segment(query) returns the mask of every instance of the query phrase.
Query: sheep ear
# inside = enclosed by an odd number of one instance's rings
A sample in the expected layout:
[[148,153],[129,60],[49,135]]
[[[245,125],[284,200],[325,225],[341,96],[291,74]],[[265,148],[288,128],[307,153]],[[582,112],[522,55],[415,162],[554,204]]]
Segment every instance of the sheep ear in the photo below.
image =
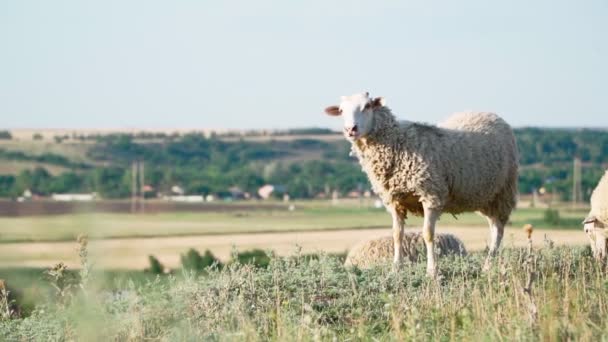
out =
[[386,105],[386,100],[382,97],[377,97],[372,100],[372,108],[374,109],[382,107]]
[[340,110],[338,106],[330,106],[325,109],[326,114],[333,116],[337,116],[341,115],[341,114]]
[[588,216],[588,217],[584,219],[582,223],[585,224],[592,223],[597,221],[597,218],[593,215],[592,215]]

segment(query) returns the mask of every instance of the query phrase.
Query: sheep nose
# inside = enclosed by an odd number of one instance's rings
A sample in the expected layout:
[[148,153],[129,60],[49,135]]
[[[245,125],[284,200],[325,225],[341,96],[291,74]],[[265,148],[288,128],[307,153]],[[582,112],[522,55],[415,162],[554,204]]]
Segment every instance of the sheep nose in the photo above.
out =
[[350,136],[356,135],[354,134],[357,133],[358,129],[357,125],[355,125],[350,128],[345,128],[346,133]]

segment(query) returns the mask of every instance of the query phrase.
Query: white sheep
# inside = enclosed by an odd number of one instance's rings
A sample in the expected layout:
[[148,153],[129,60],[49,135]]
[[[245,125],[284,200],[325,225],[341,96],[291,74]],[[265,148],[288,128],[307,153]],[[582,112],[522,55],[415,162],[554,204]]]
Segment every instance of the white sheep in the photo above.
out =
[[[393,236],[387,236],[374,239],[365,240],[352,247],[349,251],[345,261],[345,266],[356,266],[360,268],[369,268],[373,266],[390,262],[394,256]],[[401,251],[402,256],[412,262],[418,261],[426,248],[421,233],[417,232],[405,232],[402,240]],[[434,242],[440,256],[452,255],[464,256],[467,254],[465,246],[460,239],[451,234],[436,234]]]
[[608,227],[608,170],[607,170],[592,193],[591,200],[591,209],[585,220],[583,222],[585,231],[590,239],[591,247],[596,258],[602,260],[606,257],[608,247],[606,241],[606,237],[604,228]]
[[492,234],[490,250],[486,263],[486,269],[500,245],[505,226],[516,203],[517,192],[518,154],[515,140],[511,127],[503,120],[493,113],[457,113],[438,126],[415,123],[401,125],[386,106],[383,98],[370,98],[368,93],[342,96],[340,106],[330,106],[325,110],[328,115],[342,115],[344,122],[344,135],[350,143],[375,192],[379,195],[392,216],[393,223],[394,265],[398,266],[402,258],[401,248],[404,222],[408,212],[424,217],[423,230],[427,251],[427,272],[433,277],[436,273],[435,251],[433,247],[435,224],[442,213],[446,212],[455,215],[463,212],[477,211],[487,218]]

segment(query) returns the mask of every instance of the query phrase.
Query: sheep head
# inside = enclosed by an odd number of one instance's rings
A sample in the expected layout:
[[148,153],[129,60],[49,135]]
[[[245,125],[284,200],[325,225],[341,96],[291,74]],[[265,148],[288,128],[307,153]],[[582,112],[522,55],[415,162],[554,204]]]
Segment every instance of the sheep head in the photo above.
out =
[[584,230],[588,237],[595,257],[600,260],[604,260],[606,258],[608,250],[607,240],[605,228],[605,225],[594,216],[590,214],[583,222]]
[[379,108],[385,105],[385,101],[383,97],[370,98],[368,92],[356,94],[348,96],[342,96],[341,101],[339,106],[331,106],[326,108],[325,111],[328,115],[337,116],[342,116],[344,121],[343,133],[347,140],[353,142],[367,135],[370,131],[372,127],[374,111]]

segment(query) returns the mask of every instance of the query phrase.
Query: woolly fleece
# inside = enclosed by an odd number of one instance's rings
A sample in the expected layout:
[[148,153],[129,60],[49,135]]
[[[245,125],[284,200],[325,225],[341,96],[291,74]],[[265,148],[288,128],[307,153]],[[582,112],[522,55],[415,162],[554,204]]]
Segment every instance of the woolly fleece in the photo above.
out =
[[[345,266],[356,266],[360,268],[368,268],[379,264],[392,262],[394,252],[394,245],[392,236],[384,237],[363,241],[353,247],[349,252],[345,261]],[[419,258],[426,255],[426,246],[421,233],[417,232],[405,232],[402,244],[402,255],[412,262],[417,262]],[[451,234],[436,234],[435,239],[435,247],[438,251],[440,256],[452,254],[463,256],[467,254],[465,247],[461,240]]]
[[603,176],[594,190],[591,197],[591,210],[588,216],[593,216],[605,226],[608,226],[608,169]]
[[379,195],[386,206],[395,208],[405,218],[408,212],[418,215],[423,215],[422,203],[427,203],[432,208],[455,215],[467,211],[477,211],[506,223],[516,203],[518,167],[518,154],[514,135],[509,125],[494,113],[456,113],[438,126],[415,123],[400,125],[388,107],[381,107],[374,110],[372,127],[368,134],[353,143],[353,150],[358,158],[363,170],[367,174],[375,193]]

